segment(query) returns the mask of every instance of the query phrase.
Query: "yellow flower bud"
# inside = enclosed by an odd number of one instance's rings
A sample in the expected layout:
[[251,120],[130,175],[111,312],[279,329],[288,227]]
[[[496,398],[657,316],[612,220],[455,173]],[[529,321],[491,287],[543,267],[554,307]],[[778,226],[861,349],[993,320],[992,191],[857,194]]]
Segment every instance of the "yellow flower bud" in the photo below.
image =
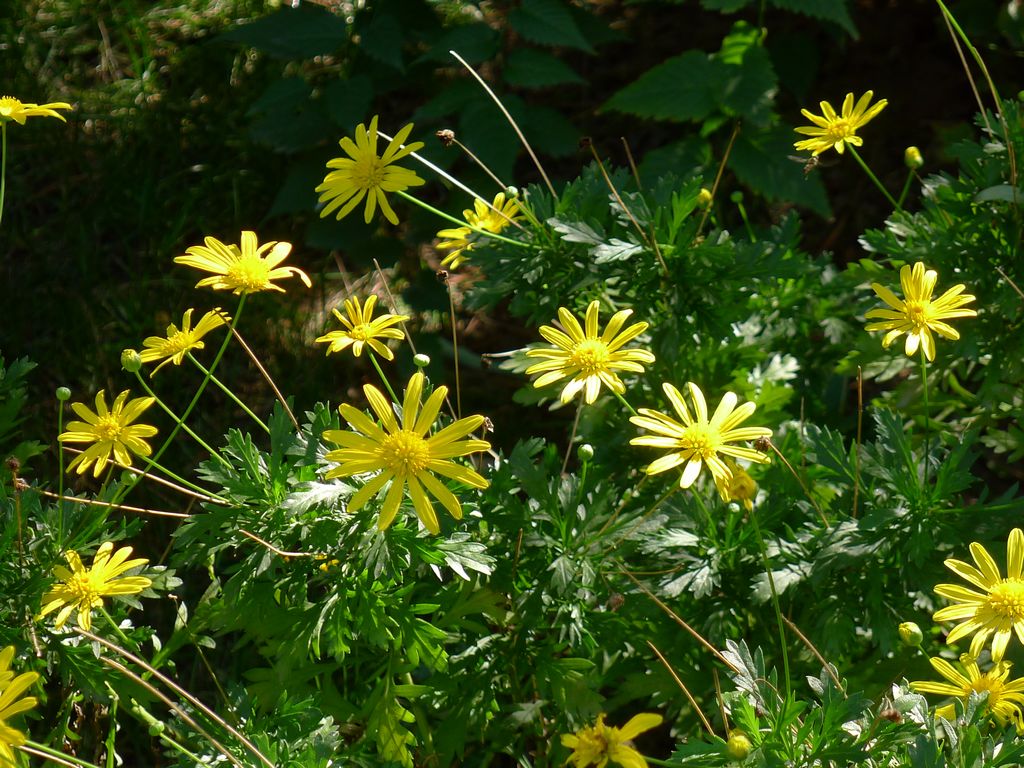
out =
[[736,729],[731,731],[726,746],[726,751],[729,757],[736,761],[741,761],[745,760],[751,751],[753,746],[748,736],[740,730]]
[[121,364],[123,369],[130,373],[138,372],[142,366],[142,359],[140,354],[137,350],[131,349],[124,349],[121,354]]
[[698,195],[697,205],[701,208],[706,208],[710,206],[712,202],[712,193],[706,188],[701,188]]
[[910,146],[905,149],[904,158],[905,165],[908,169],[915,170],[921,168],[924,163],[920,150],[915,146]]
[[918,624],[914,622],[904,622],[898,625],[898,633],[901,640],[904,645],[910,648],[914,648],[920,646],[924,638],[923,633]]

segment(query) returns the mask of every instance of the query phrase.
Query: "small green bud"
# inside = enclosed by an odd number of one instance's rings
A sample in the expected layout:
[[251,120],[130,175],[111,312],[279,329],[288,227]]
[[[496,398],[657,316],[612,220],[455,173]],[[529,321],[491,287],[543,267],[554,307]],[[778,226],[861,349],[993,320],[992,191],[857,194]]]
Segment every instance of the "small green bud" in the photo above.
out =
[[745,760],[752,750],[752,744],[748,736],[740,730],[736,729],[731,731],[726,745],[726,751],[730,758],[737,761]]
[[511,199],[515,198],[519,196],[519,190],[516,186],[510,185],[505,188],[505,194],[507,199]]
[[707,188],[701,188],[698,195],[697,202],[698,207],[703,209],[708,208],[711,204],[713,199],[712,194]]
[[166,727],[164,723],[157,721],[149,725],[148,732],[150,736],[155,737],[159,736],[164,731]]
[[421,353],[415,355],[413,359],[414,365],[418,368],[423,368],[427,367],[431,363],[431,359],[428,355]]
[[742,191],[737,190],[730,194],[730,199],[734,204],[742,204],[744,197]]
[[577,453],[579,460],[585,462],[589,461],[594,458],[595,452],[594,447],[588,443],[583,443],[578,448]]
[[124,349],[121,354],[121,363],[123,370],[132,373],[138,372],[142,366],[142,361],[140,353],[133,349]]
[[56,398],[61,402],[65,402],[70,399],[71,395],[71,391],[67,386],[62,386],[57,388],[56,393]]
[[898,625],[898,634],[903,644],[909,648],[915,648],[921,645],[924,638],[923,633],[918,624],[914,622],[904,622]]
[[921,168],[924,163],[922,155],[919,149],[915,146],[910,146],[905,149],[904,160],[906,167],[911,170],[915,170]]

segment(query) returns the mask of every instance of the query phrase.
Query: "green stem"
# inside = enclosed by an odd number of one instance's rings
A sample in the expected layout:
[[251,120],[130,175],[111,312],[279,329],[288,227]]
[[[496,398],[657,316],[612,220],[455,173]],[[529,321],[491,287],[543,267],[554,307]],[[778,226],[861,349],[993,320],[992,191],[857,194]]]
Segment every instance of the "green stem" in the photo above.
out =
[[901,208],[904,203],[910,188],[911,183],[914,177],[914,173],[911,169],[908,173],[906,180],[904,184],[897,202],[897,207]]
[[484,236],[523,248],[534,250],[540,249],[537,245],[516,240],[473,226],[462,220],[441,211],[411,195],[401,191],[396,191],[398,195],[440,217],[461,227],[467,228]]
[[188,358],[208,380],[212,382],[249,416],[268,434],[270,434],[270,428],[258,417],[223,383],[192,356],[191,353],[185,353]]
[[560,475],[565,473],[578,427],[585,400],[581,397],[576,413],[573,424],[572,429],[561,468]]
[[462,419],[460,371],[457,326],[455,314],[454,297],[450,282],[446,277],[445,282],[449,300],[450,319],[452,328],[453,352],[454,370],[456,394],[456,410],[457,418]]
[[172,410],[159,398],[141,375],[139,371],[135,371],[135,375],[142,387],[149,396],[153,397],[156,402],[175,422],[180,424],[185,432],[191,437],[205,450],[213,457],[217,459],[226,466],[230,466],[228,461],[196,434],[192,429],[182,422]]
[[750,519],[753,524],[759,549],[768,580],[780,637],[785,683],[786,696],[787,702],[791,695],[791,686],[789,662],[784,625],[776,587],[768,558],[767,551],[759,524],[757,520],[756,514],[753,510],[750,515]]
[[26,740],[23,745],[44,754],[84,768],[101,768],[95,764],[57,750],[37,742],[30,740]]
[[392,398],[393,402],[397,403],[401,402],[396,394],[379,364],[373,352],[367,347],[366,349],[368,357],[378,373],[379,376]]
[[[58,462],[59,466],[58,483],[58,496],[63,497],[64,455],[63,445],[58,438]],[[62,546],[63,538],[63,509],[64,503],[60,498],[57,502],[58,508],[58,544]],[[57,419],[58,427],[57,431],[58,437],[63,431],[63,417],[64,401],[58,400],[58,410]],[[2,207],[2,195],[0,195],[0,207]]]
[[[198,402],[209,381],[208,375],[201,383],[191,401],[170,433],[160,448],[152,458],[151,462],[156,462],[170,445],[173,439]],[[232,330],[237,324],[243,310],[247,294],[242,293],[239,298],[239,302],[230,324],[229,329],[210,367],[211,372],[216,369],[233,335]],[[113,503],[119,503],[142,481],[146,472],[136,476],[132,483],[115,499]]]
[[924,457],[924,485],[923,490],[926,491],[929,484],[929,465],[930,443],[930,421],[927,373],[927,362],[923,343],[920,352],[923,398],[925,416]]
[[0,121],[0,222],[2,222],[5,196],[6,170],[7,152],[7,121]]
[[208,490],[196,485],[174,473],[163,466],[145,456],[139,456],[150,468],[158,471],[183,487],[200,494],[208,499],[216,500],[225,504],[229,503],[227,500]]
[[623,395],[619,393],[612,390],[612,393],[618,398],[621,403],[623,403],[633,416],[638,416],[637,411],[632,407],[628,401],[626,401]]
[[882,193],[892,206],[898,211],[902,210],[901,206],[881,183],[877,177],[871,170],[852,145],[847,144],[846,147],[850,153],[865,172],[874,184]]
[[105,618],[124,645],[135,645],[124,633],[110,615],[104,606],[101,603],[98,607],[98,609]]

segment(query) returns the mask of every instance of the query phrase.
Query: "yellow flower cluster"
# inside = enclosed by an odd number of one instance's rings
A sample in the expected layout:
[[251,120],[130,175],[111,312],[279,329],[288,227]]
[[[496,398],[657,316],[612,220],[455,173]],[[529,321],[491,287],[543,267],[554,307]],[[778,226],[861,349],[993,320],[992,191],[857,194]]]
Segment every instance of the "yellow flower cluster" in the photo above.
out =
[[463,210],[463,216],[468,226],[444,229],[438,232],[436,237],[441,239],[436,248],[450,251],[441,262],[443,266],[454,270],[467,260],[466,253],[473,249],[476,237],[480,231],[499,234],[508,226],[520,218],[520,204],[514,199],[506,199],[506,192],[499,192],[490,205],[478,198],[474,202],[474,208]]
[[565,762],[576,768],[587,768],[591,766],[602,768],[610,763],[627,768],[648,768],[648,763],[642,754],[635,749],[631,742],[637,736],[660,725],[664,719],[659,714],[643,713],[632,717],[621,729],[606,725],[604,721],[605,714],[599,715],[595,725],[583,728],[572,734],[561,735],[561,744],[573,751]]

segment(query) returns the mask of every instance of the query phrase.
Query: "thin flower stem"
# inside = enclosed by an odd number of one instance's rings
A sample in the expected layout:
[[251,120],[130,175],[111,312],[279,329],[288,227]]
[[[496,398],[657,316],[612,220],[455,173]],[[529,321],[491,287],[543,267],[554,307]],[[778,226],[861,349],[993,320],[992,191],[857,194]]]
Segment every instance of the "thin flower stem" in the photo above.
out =
[[882,193],[896,211],[902,210],[901,206],[881,183],[877,177],[871,170],[852,145],[847,144],[846,147],[859,165],[865,172],[873,183]]
[[711,193],[712,200],[708,204],[703,213],[694,237],[695,242],[700,236],[713,207],[713,201],[718,189],[724,170],[727,161],[740,130],[740,123],[737,121],[734,127],[725,151],[718,167],[715,179],[712,186]]
[[656,646],[650,640],[646,640],[648,645],[658,658],[687,698],[694,710],[698,715],[702,723],[710,735],[715,736],[714,731],[709,721],[701,709],[699,705],[691,693],[664,656]]
[[457,419],[462,419],[461,390],[458,336],[455,312],[454,297],[450,279],[446,273],[444,281],[449,300],[449,305],[450,319],[452,330],[453,354],[455,386],[456,394],[456,409]]
[[[270,430],[266,423],[253,413],[251,409],[244,403],[222,382],[193,357],[190,353],[186,353],[186,357],[196,366],[198,370],[223,392],[240,408],[266,433],[270,435]],[[183,423],[183,428],[190,431]]]
[[0,121],[0,223],[2,221],[5,197],[6,175],[7,147],[7,121]]
[[76,766],[80,768],[101,768],[94,763],[86,761],[77,757],[63,753],[48,746],[31,740],[26,740],[23,744],[18,746],[21,751],[41,757],[53,762],[67,766]]
[[476,71],[453,49],[448,52],[457,59],[463,66],[477,81],[492,99],[501,111],[516,133],[541,175],[552,197],[557,199],[557,194],[550,180],[535,153],[516,122],[497,96]]
[[[156,402],[175,422],[180,423],[184,431],[198,443],[208,454],[217,459],[224,465],[229,466],[227,460],[205,442],[186,424],[181,421],[177,416],[156,394],[141,375],[139,371],[135,371],[135,375],[140,384],[149,396],[153,397]],[[188,355],[191,360],[192,355]]]
[[500,189],[505,190],[508,185],[503,182],[480,158],[454,136],[450,140],[457,146],[480,168],[493,180]]
[[[58,496],[63,498],[64,492],[63,486],[64,466],[64,445],[58,440]],[[64,401],[58,400],[57,427],[57,434],[60,435],[63,431],[63,421]],[[58,542],[63,542],[63,504],[58,504]],[[0,200],[0,207],[2,207],[2,200]]]
[[786,696],[787,701],[791,694],[791,686],[789,662],[786,640],[784,620],[782,615],[774,579],[768,558],[767,551],[760,527],[757,520],[756,512],[752,510],[749,517],[753,524],[756,538],[768,581],[779,631],[784,672]]
[[163,517],[170,517],[182,519],[188,519],[191,515],[184,513],[173,512],[149,509],[119,504],[91,499],[60,495],[44,490],[38,491],[46,497],[53,498],[59,501],[64,501],[81,504],[106,507],[118,510]]
[[911,183],[915,175],[913,170],[909,170],[904,184],[897,202],[898,206],[902,207],[910,188]]
[[924,433],[924,485],[922,490],[927,490],[929,483],[930,426],[930,422],[927,371],[927,362],[925,354],[924,346],[922,343],[920,356],[924,410],[925,414]]
[[796,471],[790,463],[773,442],[769,441],[769,445],[774,453],[785,465],[798,482],[807,497],[818,513],[822,521],[826,528],[830,527],[830,523],[818,503],[811,494],[809,489],[802,478]]
[[434,207],[403,191],[400,190],[395,193],[441,218],[462,227],[464,227],[487,237],[517,246],[523,248],[534,250],[539,249],[536,245],[515,240],[474,226],[462,220],[452,216]]
[[[177,423],[163,443],[152,458],[153,462],[157,462],[169,446],[184,422],[186,421],[198,402],[209,381],[209,376],[205,376],[189,404],[181,415],[181,421]],[[227,348],[233,335],[230,331],[225,337],[209,369],[211,372],[215,370]],[[245,303],[247,294],[242,293],[239,298],[239,302],[229,325],[229,331],[234,329],[242,313]],[[114,501],[118,502],[124,499],[148,473],[148,471],[140,474],[134,482],[126,487]]]
[[286,413],[296,430],[300,429],[298,422],[287,401],[273,380],[269,373],[252,350],[239,333],[236,327],[232,326],[230,332],[242,347],[270,387]]
[[391,385],[378,362],[372,350],[367,345],[366,349],[368,357],[376,370],[381,380],[395,403],[400,402]]
[[857,424],[856,441],[853,460],[854,464],[854,488],[852,508],[852,517],[856,519],[858,511],[858,499],[860,487],[860,454],[862,442],[863,410],[863,385],[862,368],[858,364],[857,373]]
[[584,405],[584,400],[581,396],[576,412],[571,432],[560,472],[560,475],[565,473],[569,459]]
[[612,393],[618,398],[621,403],[623,403],[633,416],[638,416],[637,411],[632,407],[628,401],[626,401],[623,395],[619,393],[612,390]]
[[132,642],[124,633],[110,615],[102,603],[98,607],[99,611],[104,617],[124,645],[132,645]]
[[226,499],[186,480],[170,470],[145,456],[140,456],[141,460],[146,463],[149,468],[159,471],[178,484],[185,488],[213,499],[221,503],[228,503]]

